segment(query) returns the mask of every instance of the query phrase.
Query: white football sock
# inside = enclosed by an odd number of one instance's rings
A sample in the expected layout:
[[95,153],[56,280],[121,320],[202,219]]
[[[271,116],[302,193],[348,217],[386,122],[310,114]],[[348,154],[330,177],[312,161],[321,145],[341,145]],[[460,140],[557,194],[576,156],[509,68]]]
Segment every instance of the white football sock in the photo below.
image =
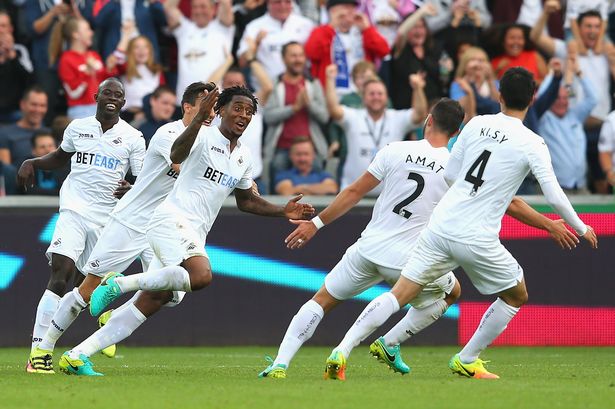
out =
[[35,322],[32,334],[32,350],[38,346],[50,325],[52,318],[56,311],[60,302],[60,296],[47,289],[43,294],[38,304],[35,318]]
[[322,307],[315,300],[309,300],[298,311],[291,321],[285,335],[279,348],[277,356],[273,364],[282,364],[288,367],[292,359],[304,342],[310,339],[324,315]]
[[89,357],[101,350],[109,346],[117,343],[130,336],[135,329],[145,322],[146,318],[137,308],[133,303],[127,307],[122,309],[116,313],[115,310],[107,323],[88,338],[69,352],[70,356],[74,359],[78,358],[81,353]]
[[386,292],[373,300],[368,304],[352,327],[348,331],[342,341],[334,350],[340,350],[347,359],[352,349],[384,323],[389,317],[400,309],[399,303],[394,295],[390,292]]
[[384,335],[384,341],[386,346],[393,346],[400,344],[430,325],[440,318],[448,308],[448,304],[442,299],[441,299],[428,306],[420,309],[415,308],[411,308],[404,317],[388,333]]
[[498,298],[487,310],[483,316],[479,325],[472,337],[460,353],[460,359],[462,363],[472,363],[478,358],[479,354],[499,336],[506,328],[509,323],[519,310],[519,308],[513,307],[505,303],[502,299]]
[[50,325],[39,346],[39,348],[46,350],[53,350],[57,341],[64,332],[74,321],[84,308],[87,307],[87,303],[84,301],[76,286],[73,290],[64,295],[60,301],[58,308],[53,317]]
[[157,270],[153,270],[143,273],[135,274],[123,277],[116,278],[115,281],[118,285],[123,293],[139,290],[148,290],[152,291],[169,290],[191,292],[190,278],[188,273],[182,266],[168,266]]

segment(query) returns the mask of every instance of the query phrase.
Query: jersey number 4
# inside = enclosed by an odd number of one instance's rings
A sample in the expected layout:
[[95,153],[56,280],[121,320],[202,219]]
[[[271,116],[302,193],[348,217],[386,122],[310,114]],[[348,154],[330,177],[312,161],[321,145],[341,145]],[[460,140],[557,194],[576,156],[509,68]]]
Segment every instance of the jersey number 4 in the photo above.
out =
[[465,176],[465,180],[473,185],[473,188],[470,194],[472,196],[476,195],[478,188],[481,187],[484,182],[482,178],[487,163],[490,157],[491,152],[487,150],[484,150],[474,163],[471,166]]
[[402,201],[397,204],[393,209],[393,212],[407,219],[413,214],[411,212],[402,208],[413,202],[422,192],[424,188],[425,182],[423,177],[419,173],[410,172],[408,176],[408,180],[414,180],[417,184],[416,188],[412,194]]

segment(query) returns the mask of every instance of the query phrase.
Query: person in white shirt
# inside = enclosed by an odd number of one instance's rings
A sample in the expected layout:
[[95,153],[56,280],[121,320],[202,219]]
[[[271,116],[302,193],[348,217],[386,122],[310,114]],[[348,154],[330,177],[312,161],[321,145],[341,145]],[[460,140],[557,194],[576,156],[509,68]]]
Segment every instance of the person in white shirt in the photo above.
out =
[[[578,234],[588,241],[593,248],[597,248],[597,238],[592,228],[580,220],[557,182],[546,145],[542,139],[524,126],[522,122],[534,95],[536,86],[531,74],[523,68],[517,67],[508,70],[500,80],[501,114],[474,117],[462,130],[452,152],[443,176],[451,187],[436,207],[426,228],[421,234],[411,255],[393,289],[370,302],[326,362],[334,368],[346,364],[345,359],[352,349],[381,325],[402,306],[414,300],[424,287],[453,269],[461,266],[480,294],[497,295],[497,300],[488,308],[476,332],[460,353],[450,359],[449,368],[460,375],[474,378],[493,379],[499,377],[485,368],[479,354],[503,331],[528,298],[521,266],[499,241],[499,231],[504,213],[514,211],[513,196],[530,170],[536,177],[548,202]],[[566,248],[575,247],[578,239],[573,237],[560,244]]]
[[[414,74],[410,76],[410,84],[413,89],[412,98],[412,108],[407,110],[396,110],[387,108],[388,95],[384,83],[378,79],[370,79],[365,82],[362,97],[365,108],[357,109],[341,105],[338,101],[335,88],[335,81],[337,74],[337,66],[331,63],[326,70],[327,77],[325,95],[331,119],[338,121],[344,130],[348,141],[348,150],[341,177],[341,189],[347,187],[365,171],[378,151],[391,142],[403,140],[410,131],[418,128],[427,115],[427,101],[424,92],[425,81],[420,74]],[[381,190],[380,185],[369,192],[369,196],[377,196]]]
[[600,165],[607,178],[608,183],[612,186],[615,186],[615,111],[609,114],[602,127],[598,146]]
[[[121,272],[125,271],[135,259],[140,258],[143,270],[147,271],[154,256],[145,235],[147,225],[156,207],[161,203],[171,190],[179,174],[179,165],[173,164],[170,159],[171,146],[177,137],[181,134],[197,113],[200,100],[214,89],[214,84],[198,82],[191,84],[185,91],[182,98],[183,119],[162,126],[154,135],[144,158],[142,170],[134,185],[117,204],[111,213],[111,218],[105,226],[82,271],[86,276],[83,282],[62,298],[49,326],[39,345],[40,349],[52,354],[57,341],[66,331],[83,309],[87,307],[93,290],[99,285],[103,275],[110,271]],[[176,305],[184,295],[175,293],[171,306]],[[116,352],[112,349],[104,354],[111,356]],[[208,125],[213,117],[212,112],[205,124]],[[137,298],[133,298],[128,303],[133,303]]]
[[139,176],[145,154],[145,143],[140,133],[120,118],[119,113],[125,102],[123,86],[117,78],[102,81],[95,96],[97,107],[95,116],[72,121],[65,131],[63,140],[59,148],[45,156],[24,161],[18,173],[18,183],[24,187],[32,186],[36,169],[53,170],[63,167],[70,159],[71,170],[60,191],[60,212],[51,243],[46,253],[51,265],[51,276],[47,288],[38,305],[32,339],[32,349],[26,370],[31,373],[53,373],[51,354],[37,347],[50,325],[52,317],[57,309],[68,282],[76,268],[83,273],[85,269],[85,264],[101,232],[118,200],[129,189],[128,182],[123,180],[129,168],[134,176]]
[[[147,239],[156,256],[157,262],[164,267],[125,277],[117,273],[108,273],[90,297],[90,311],[95,317],[110,303],[124,293],[140,290],[144,290],[135,303],[113,314],[106,325],[73,349],[62,356],[59,365],[62,371],[79,375],[101,375],[93,370],[89,357],[96,352],[127,337],[149,317],[160,309],[162,304],[172,300],[174,291],[192,292],[202,289],[210,284],[212,277],[211,267],[205,248],[206,237],[226,198],[234,191],[238,207],[242,211],[268,216],[302,219],[313,215],[314,209],[311,205],[298,203],[302,196],[294,197],[283,207],[273,205],[254,193],[252,189],[251,154],[239,140],[256,110],[258,102],[248,89],[241,87],[232,87],[224,90],[215,104],[215,112],[223,118],[219,127],[201,127],[218,95],[216,88],[202,100],[197,114],[185,130],[172,144],[170,156],[171,162],[181,164],[181,172],[169,195],[154,211],[146,232]],[[148,300],[162,300],[156,304]]]
[[189,84],[198,81],[206,81],[218,68],[224,64],[231,51],[234,32],[234,17],[230,0],[223,0],[218,3],[211,0],[191,0],[191,20],[187,19],[178,8],[179,0],[166,0],[164,5],[168,26],[177,40],[178,52],[178,75],[176,93],[178,97],[177,105],[181,105],[181,96]]
[[[262,64],[270,78],[276,78],[286,70],[282,57],[281,50],[284,45],[293,41],[304,44],[314,27],[314,22],[298,14],[292,12],[292,0],[267,0],[267,13],[251,22],[247,25],[240,42],[237,54],[240,58],[240,64],[244,67],[249,61],[245,58],[249,47],[248,38],[255,40],[257,44],[257,50],[255,58]],[[259,84],[253,84],[257,89]]]

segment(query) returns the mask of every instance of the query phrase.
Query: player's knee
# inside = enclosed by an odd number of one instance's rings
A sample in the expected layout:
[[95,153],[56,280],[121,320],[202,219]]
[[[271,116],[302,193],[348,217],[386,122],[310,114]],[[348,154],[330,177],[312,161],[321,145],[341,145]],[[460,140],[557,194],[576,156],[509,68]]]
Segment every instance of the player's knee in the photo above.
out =
[[67,287],[69,279],[71,274],[65,270],[60,268],[56,269],[52,269],[52,273],[49,281],[47,287],[47,289],[60,296],[63,296]]
[[327,313],[335,307],[341,302],[336,299],[328,292],[324,286],[313,296],[312,300],[319,304],[325,313]]
[[208,268],[201,268],[198,272],[191,274],[190,281],[191,279],[191,287],[192,291],[200,290],[210,285],[213,278],[212,274],[211,269],[207,267]]

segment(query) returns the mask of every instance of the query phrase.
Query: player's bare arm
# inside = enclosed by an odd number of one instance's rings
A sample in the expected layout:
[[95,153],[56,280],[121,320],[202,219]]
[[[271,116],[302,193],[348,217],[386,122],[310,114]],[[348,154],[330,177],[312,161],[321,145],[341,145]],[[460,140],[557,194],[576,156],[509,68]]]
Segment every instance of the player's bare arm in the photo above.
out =
[[205,121],[209,118],[211,112],[217,100],[219,93],[218,89],[215,88],[205,96],[201,101],[199,105],[199,110],[191,122],[181,135],[176,139],[171,148],[170,160],[175,164],[181,164],[188,156],[201,127]]
[[23,162],[18,172],[17,177],[18,185],[26,187],[34,187],[35,175],[35,169],[48,170],[53,170],[58,169],[66,165],[70,160],[74,153],[66,152],[61,148],[57,148],[56,150],[42,157],[38,158],[29,159]]
[[548,232],[553,240],[563,249],[570,249],[575,248],[579,241],[577,237],[565,226],[565,221],[561,219],[555,220],[550,219],[535,210],[519,197],[515,196],[513,199],[506,212],[510,216],[525,224]]
[[315,211],[314,207],[310,204],[298,203],[304,195],[299,195],[290,199],[284,207],[278,206],[271,203],[259,196],[255,195],[252,188],[247,189],[235,189],[235,195],[237,206],[242,211],[263,216],[276,217],[285,217],[291,219],[306,219],[314,215]]
[[[335,198],[318,216],[323,224],[327,225],[348,212],[352,208],[370,191],[381,182],[369,172],[366,172],[350,185],[339,193]],[[313,221],[290,220],[290,222],[299,226],[284,240],[288,249],[297,249],[303,246],[315,235],[319,228]]]

